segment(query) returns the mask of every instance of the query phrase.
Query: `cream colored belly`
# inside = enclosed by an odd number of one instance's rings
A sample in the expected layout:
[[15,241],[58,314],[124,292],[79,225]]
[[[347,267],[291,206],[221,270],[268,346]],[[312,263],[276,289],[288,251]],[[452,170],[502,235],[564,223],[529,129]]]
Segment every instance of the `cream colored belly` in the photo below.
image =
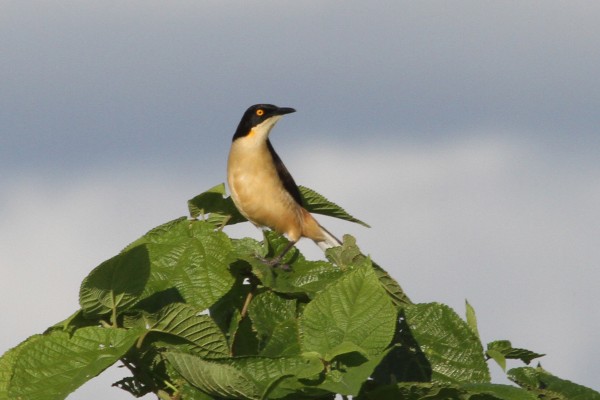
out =
[[268,227],[280,233],[285,234],[294,241],[298,240],[302,234],[302,216],[301,209],[280,182],[277,172],[270,162],[261,158],[237,157],[232,164],[232,154],[228,167],[228,182],[233,200],[239,210],[245,217],[256,225]]

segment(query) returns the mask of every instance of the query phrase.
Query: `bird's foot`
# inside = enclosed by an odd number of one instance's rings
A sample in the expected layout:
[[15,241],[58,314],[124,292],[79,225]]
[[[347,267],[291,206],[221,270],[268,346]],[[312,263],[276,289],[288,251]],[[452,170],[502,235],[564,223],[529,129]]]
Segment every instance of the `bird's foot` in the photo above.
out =
[[289,271],[291,270],[291,266],[290,265],[281,263],[281,257],[275,257],[270,259],[257,255],[256,256],[263,264],[267,265],[272,268],[279,268],[285,271]]

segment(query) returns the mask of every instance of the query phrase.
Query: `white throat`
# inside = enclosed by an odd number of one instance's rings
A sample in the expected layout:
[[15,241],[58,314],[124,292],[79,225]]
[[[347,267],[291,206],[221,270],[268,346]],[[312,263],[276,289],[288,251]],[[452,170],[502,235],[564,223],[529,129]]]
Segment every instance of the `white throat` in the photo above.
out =
[[278,115],[269,118],[264,121],[260,124],[252,128],[253,135],[257,140],[261,140],[266,141],[271,130],[282,116]]

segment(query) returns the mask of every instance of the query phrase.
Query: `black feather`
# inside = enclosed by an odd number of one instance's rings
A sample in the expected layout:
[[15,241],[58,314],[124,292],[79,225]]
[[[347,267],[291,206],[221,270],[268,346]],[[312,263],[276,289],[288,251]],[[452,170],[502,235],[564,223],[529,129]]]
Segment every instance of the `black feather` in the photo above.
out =
[[280,158],[275,151],[270,141],[267,138],[267,146],[270,153],[273,159],[279,177],[284,187],[290,194],[298,204],[303,205],[302,198],[298,187],[293,178],[285,166]]

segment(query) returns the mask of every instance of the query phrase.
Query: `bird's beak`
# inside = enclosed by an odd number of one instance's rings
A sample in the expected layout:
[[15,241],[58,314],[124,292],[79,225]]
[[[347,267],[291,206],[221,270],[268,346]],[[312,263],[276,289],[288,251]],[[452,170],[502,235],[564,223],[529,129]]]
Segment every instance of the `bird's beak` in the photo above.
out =
[[286,107],[281,107],[276,110],[275,115],[283,115],[295,112],[296,110],[292,108]]

